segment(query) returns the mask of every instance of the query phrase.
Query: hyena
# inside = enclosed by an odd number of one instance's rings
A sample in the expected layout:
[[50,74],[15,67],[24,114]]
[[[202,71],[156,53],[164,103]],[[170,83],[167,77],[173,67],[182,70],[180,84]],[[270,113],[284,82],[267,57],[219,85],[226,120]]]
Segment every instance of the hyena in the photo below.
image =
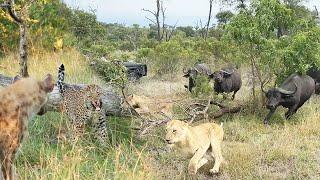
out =
[[[14,177],[13,163],[15,158],[15,155],[19,147],[23,140],[24,136],[27,132],[28,119],[30,119],[32,115],[38,113],[47,100],[47,93],[51,92],[54,86],[54,82],[52,77],[49,73],[42,81],[38,81],[32,78],[15,79],[12,84],[0,91],[0,156],[2,175],[4,179],[8,180],[12,180]],[[0,174],[0,180],[1,178],[1,172]]]

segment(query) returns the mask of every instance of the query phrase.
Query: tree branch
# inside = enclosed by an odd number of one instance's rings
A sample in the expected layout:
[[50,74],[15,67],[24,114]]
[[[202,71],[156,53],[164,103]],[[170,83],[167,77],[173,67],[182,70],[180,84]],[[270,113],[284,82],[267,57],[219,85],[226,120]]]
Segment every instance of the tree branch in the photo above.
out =
[[156,16],[156,12],[154,12],[150,10],[146,9],[142,9],[142,11],[148,12],[155,16]]
[[149,18],[145,16],[146,20],[147,19],[154,24],[156,24],[156,22],[150,18]]
[[15,11],[14,6],[14,0],[11,0],[7,1],[7,7],[9,14],[12,19],[14,19],[15,22],[19,24],[23,23],[22,19],[18,17]]
[[211,16],[212,12],[212,8],[213,0],[209,0],[209,12],[207,24],[206,26],[205,39],[207,38],[210,24],[211,18],[212,14]]

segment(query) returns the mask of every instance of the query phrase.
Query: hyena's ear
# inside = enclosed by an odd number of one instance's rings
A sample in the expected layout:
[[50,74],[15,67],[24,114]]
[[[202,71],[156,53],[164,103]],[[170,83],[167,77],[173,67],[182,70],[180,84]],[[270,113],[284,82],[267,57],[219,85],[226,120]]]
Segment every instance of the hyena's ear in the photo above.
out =
[[12,84],[20,80],[21,78],[21,76],[19,75],[17,75],[13,78],[12,83]]
[[43,82],[45,93],[46,91],[47,93],[52,91],[54,87],[55,84],[53,78],[51,74],[47,74],[44,79]]

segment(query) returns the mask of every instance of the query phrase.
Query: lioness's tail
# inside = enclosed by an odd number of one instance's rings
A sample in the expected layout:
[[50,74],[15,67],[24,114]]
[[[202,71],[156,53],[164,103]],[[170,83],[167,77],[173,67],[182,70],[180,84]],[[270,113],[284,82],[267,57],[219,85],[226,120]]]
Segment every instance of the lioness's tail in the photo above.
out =
[[58,70],[58,77],[57,84],[56,84],[58,88],[60,93],[62,94],[64,91],[64,75],[65,75],[64,73],[65,69],[63,64],[61,64]]

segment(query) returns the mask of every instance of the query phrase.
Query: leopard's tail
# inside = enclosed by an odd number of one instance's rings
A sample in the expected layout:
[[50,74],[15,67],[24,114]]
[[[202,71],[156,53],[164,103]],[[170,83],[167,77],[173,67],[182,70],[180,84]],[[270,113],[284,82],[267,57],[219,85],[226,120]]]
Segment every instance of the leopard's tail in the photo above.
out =
[[64,73],[65,69],[63,64],[62,63],[58,69],[58,77],[57,84],[56,84],[58,88],[60,93],[62,94],[64,91],[64,78],[65,74]]

